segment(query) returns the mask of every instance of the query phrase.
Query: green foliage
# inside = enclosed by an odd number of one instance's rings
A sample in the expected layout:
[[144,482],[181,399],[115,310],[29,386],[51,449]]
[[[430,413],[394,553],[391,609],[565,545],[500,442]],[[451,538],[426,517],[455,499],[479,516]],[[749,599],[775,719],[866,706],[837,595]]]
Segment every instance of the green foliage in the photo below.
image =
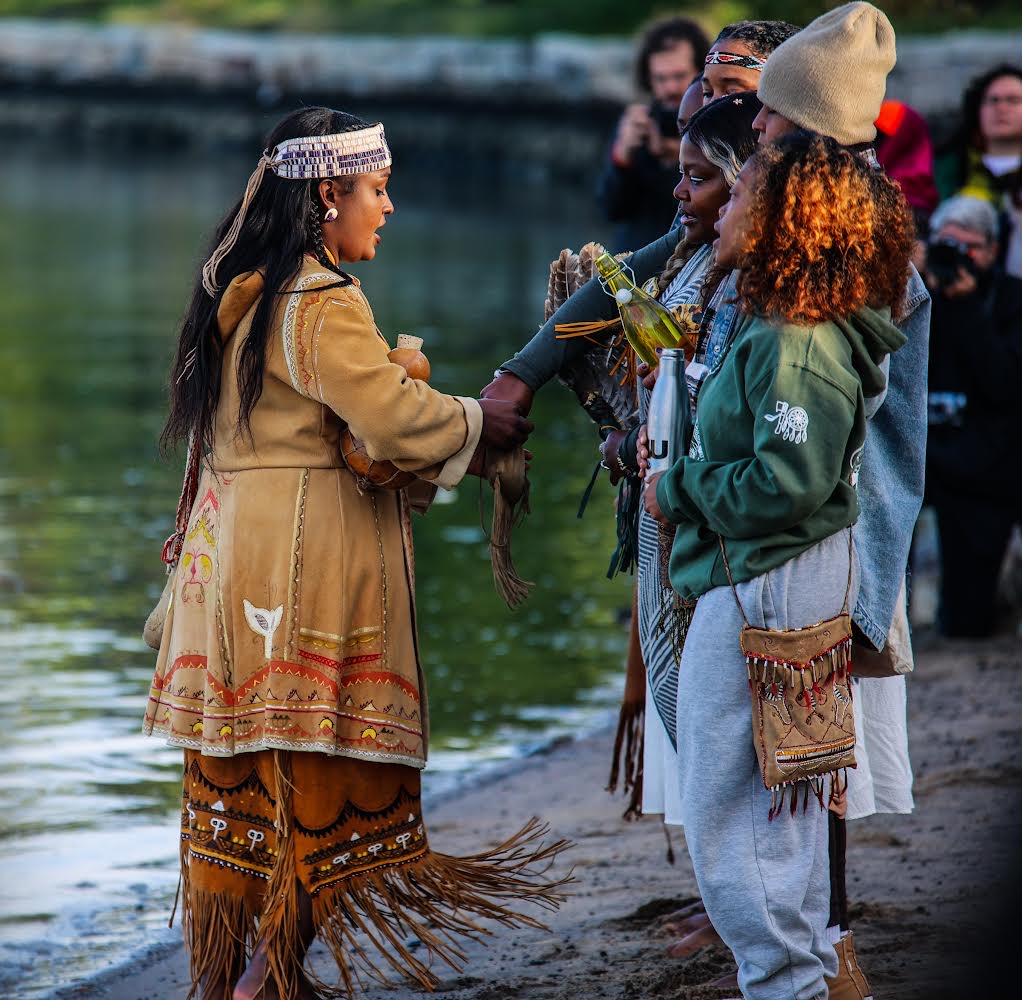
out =
[[[75,18],[117,22],[169,22],[238,29],[387,34],[391,35],[446,34],[469,36],[532,36],[539,33],[558,32],[604,35],[629,35],[652,17],[687,12],[711,31],[738,18],[777,18],[803,25],[827,8],[839,5],[833,0],[714,0],[701,4],[641,0],[625,5],[618,0],[562,0],[556,6],[540,0],[445,0],[440,4],[423,0],[0,0],[0,16]],[[1022,26],[1022,6],[1014,0],[885,0],[880,4],[901,32],[935,32],[961,28]]]

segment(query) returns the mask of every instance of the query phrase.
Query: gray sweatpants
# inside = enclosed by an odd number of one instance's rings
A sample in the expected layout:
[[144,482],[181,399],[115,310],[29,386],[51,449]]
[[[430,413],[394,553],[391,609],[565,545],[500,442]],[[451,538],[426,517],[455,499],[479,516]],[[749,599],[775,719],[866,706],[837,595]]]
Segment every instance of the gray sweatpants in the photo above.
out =
[[[742,620],[729,587],[719,587],[700,597],[685,644],[678,687],[678,746],[681,811],[687,844],[702,898],[711,921],[735,955],[741,992],[749,1000],[806,1000],[827,995],[823,977],[836,975],[838,960],[825,935],[829,910],[828,818],[811,793],[809,810],[792,815],[786,810],[769,822],[770,793],[764,788],[753,742],[747,668],[739,643]],[[785,629],[813,624],[839,613],[846,588],[848,569],[848,533],[842,530],[791,561],[736,588],[751,625]],[[858,584],[856,571],[848,606],[854,607]]]

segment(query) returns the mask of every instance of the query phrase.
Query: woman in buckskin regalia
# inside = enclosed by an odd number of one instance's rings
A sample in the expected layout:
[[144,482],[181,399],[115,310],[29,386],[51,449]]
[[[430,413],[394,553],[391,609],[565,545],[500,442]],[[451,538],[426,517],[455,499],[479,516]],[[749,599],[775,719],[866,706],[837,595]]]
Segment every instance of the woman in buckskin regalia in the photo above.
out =
[[[392,163],[382,127],[325,108],[308,108],[288,116],[273,131],[242,198],[221,223],[184,320],[170,380],[170,410],[163,443],[189,440],[189,461],[175,533],[165,546],[170,598],[144,728],[184,750],[181,844],[185,935],[191,959],[192,997],[241,1000],[351,995],[375,945],[375,962],[430,988],[437,983],[431,960],[459,963],[458,935],[478,933],[477,917],[536,923],[514,909],[520,899],[554,907],[560,883],[544,872],[563,844],[541,845],[542,828],[533,822],[490,853],[459,859],[429,849],[420,800],[420,775],[427,753],[428,723],[416,638],[410,512],[470,472],[481,474],[485,449],[520,446],[531,428],[513,403],[445,396],[393,363],[360,286],[338,263],[372,259],[393,206],[386,190]],[[414,481],[404,490],[377,488],[346,466],[341,449],[349,434],[361,442],[366,457]],[[316,935],[330,948],[341,973],[338,987],[328,987],[303,968],[305,952]],[[413,936],[423,944],[416,954],[405,943]]]

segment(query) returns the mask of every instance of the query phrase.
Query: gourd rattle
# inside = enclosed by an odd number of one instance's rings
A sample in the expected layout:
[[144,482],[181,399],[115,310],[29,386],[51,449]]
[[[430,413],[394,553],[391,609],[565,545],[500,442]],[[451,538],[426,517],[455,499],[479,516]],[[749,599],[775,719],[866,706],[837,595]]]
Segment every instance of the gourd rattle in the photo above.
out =
[[[346,428],[342,435],[340,444],[342,456],[348,468],[355,476],[361,487],[395,490],[404,489],[417,479],[417,475],[398,469],[392,462],[375,460],[369,456],[363,443]],[[388,360],[402,366],[411,378],[428,382],[431,370],[429,361],[421,350],[423,338],[402,334],[397,337],[397,346],[388,353]]]

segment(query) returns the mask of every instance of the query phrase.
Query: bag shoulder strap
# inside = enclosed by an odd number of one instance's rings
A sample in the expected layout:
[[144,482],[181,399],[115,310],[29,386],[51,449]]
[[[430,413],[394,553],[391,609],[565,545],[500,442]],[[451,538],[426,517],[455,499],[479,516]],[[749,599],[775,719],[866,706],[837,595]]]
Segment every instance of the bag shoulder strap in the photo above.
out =
[[[736,604],[746,627],[752,627],[745,613],[737,592],[730,566],[723,537],[718,534],[718,540],[727,577]],[[854,556],[853,541],[853,527],[848,526],[848,575],[841,613],[846,615],[849,610],[849,602],[853,572],[853,560]]]
[[731,571],[723,537],[718,534],[718,538],[726,574],[730,585],[735,602],[746,627],[751,627],[738,595]]
[[849,602],[853,572],[854,557],[853,538],[853,526],[850,525],[848,529],[848,572],[845,593],[842,608],[842,614],[849,614]]

